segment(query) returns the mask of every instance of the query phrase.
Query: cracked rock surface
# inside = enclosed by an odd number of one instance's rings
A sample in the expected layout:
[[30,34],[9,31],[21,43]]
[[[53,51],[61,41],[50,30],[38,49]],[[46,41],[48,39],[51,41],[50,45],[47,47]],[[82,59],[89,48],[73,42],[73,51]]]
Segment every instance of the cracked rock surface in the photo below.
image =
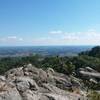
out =
[[[68,92],[68,90],[72,89],[73,85],[72,81],[71,83],[71,78],[66,75],[59,73],[55,72],[53,69],[49,68],[46,70],[39,69],[35,67],[30,64],[24,67],[16,68],[12,69],[7,72],[6,72],[4,76],[0,76],[0,100],[86,100],[86,99],[83,95],[74,93],[72,92]],[[76,84],[76,87],[80,87],[80,83],[75,81],[74,80],[74,84]]]

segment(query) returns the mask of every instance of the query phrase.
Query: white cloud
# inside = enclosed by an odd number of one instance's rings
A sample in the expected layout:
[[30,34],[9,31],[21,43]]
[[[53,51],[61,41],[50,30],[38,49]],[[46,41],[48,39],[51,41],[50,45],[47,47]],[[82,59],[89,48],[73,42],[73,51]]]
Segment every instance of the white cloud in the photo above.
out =
[[41,45],[39,44],[46,45],[100,45],[100,33],[95,31],[96,30],[90,29],[92,30],[89,30],[85,32],[69,32],[71,33],[60,31],[52,31],[48,33],[52,33],[48,35],[50,36],[48,37],[46,37],[38,38],[34,40],[33,39],[33,44]]
[[7,39],[17,39],[17,37],[15,36],[8,36]]
[[18,42],[23,41],[23,38],[15,36],[7,36],[9,37],[4,37],[0,38],[0,42]]
[[14,44],[23,45],[100,45],[100,33],[98,32],[96,32],[96,30],[91,29],[85,32],[65,32],[61,31],[57,30],[59,31],[52,31],[47,33],[49,33],[48,36],[44,36],[39,38],[40,37],[35,38],[37,37],[33,38],[35,37],[32,38],[31,36],[23,39],[23,38],[15,36],[11,36],[5,37],[0,38],[0,44],[7,44],[16,45]]
[[19,38],[19,41],[23,41],[24,39],[23,38]]
[[60,30],[56,30],[58,31],[51,31],[50,34],[62,34],[64,32]]

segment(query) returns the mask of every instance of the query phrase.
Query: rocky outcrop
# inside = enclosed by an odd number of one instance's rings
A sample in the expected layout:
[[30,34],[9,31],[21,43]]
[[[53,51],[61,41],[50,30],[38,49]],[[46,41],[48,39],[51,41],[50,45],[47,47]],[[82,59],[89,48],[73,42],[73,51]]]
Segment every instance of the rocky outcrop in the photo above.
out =
[[0,100],[22,100],[22,98],[19,93],[19,92],[16,88],[16,86],[12,83],[13,84],[6,82],[8,81],[1,81],[0,79]]
[[[76,92],[76,93],[73,91],[73,87],[76,87],[76,89],[79,89],[81,85],[80,81],[76,78],[59,73],[55,72],[53,69],[49,68],[46,70],[39,69],[35,67],[30,64],[28,65],[23,67],[12,69],[7,72],[6,72],[4,76],[0,76],[0,100],[86,100],[86,97],[82,96],[84,95],[79,92]],[[68,92],[68,90],[70,90],[74,92]]]
[[78,71],[78,72],[82,79],[83,78],[89,80],[91,82],[95,83],[96,84],[100,82],[99,79],[100,81],[100,73],[96,71],[90,67],[86,67],[84,68],[80,68]]

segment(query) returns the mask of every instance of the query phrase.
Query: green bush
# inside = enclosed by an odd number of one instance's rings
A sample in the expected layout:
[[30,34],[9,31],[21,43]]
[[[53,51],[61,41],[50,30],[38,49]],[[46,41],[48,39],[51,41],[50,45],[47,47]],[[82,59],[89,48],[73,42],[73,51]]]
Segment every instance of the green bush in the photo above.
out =
[[88,95],[89,100],[100,100],[100,94],[99,93],[95,91],[91,91]]

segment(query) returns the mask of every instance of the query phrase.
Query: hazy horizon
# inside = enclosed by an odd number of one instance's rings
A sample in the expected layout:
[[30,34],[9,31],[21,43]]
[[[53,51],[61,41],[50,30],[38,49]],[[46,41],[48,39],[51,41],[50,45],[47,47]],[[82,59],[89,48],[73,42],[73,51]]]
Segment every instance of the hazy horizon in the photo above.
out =
[[67,47],[82,47],[80,46],[85,47],[93,47],[100,46],[100,45],[0,45],[0,47],[64,47],[62,46]]

